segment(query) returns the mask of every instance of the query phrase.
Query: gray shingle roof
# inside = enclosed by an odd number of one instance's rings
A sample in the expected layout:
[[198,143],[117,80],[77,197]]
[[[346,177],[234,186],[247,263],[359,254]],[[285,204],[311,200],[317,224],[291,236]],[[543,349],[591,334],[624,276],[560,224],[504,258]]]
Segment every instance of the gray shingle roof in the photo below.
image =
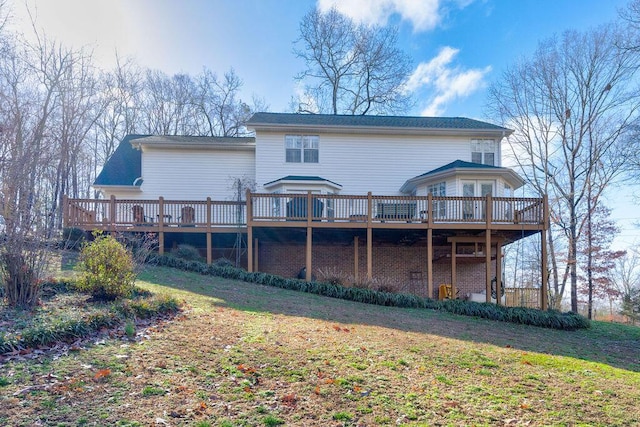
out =
[[[133,186],[135,181],[141,176],[141,151],[133,147],[131,143],[134,139],[143,138],[148,135],[127,135],[120,143],[115,151],[108,160],[94,182],[94,186]],[[139,179],[136,185],[142,184]]]
[[428,129],[439,129],[490,130],[512,132],[508,129],[490,123],[462,117],[427,117],[403,116],[347,115],[310,114],[279,113],[257,112],[246,123],[248,127],[263,125],[293,125],[355,127],[376,127],[399,128]]
[[179,144],[186,145],[190,144],[203,145],[225,145],[230,144],[237,145],[244,144],[249,145],[256,142],[254,137],[220,137],[198,136],[160,136],[154,135],[145,137],[137,142],[143,144],[166,145]]
[[424,177],[436,174],[445,171],[459,168],[478,169],[492,169],[501,170],[506,168],[496,166],[477,163],[468,162],[460,160],[455,161],[437,168],[412,178],[413,179]]
[[341,185],[334,182],[330,180],[317,176],[305,176],[289,175],[270,182],[264,184],[264,186],[268,186],[275,183],[282,181],[308,181],[327,182],[333,184],[337,186],[342,187]]

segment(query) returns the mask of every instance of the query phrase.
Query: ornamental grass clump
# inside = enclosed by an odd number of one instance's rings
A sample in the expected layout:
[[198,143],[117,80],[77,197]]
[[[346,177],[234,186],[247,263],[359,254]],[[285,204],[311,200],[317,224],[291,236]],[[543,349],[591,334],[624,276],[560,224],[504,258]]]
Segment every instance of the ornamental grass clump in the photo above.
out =
[[131,253],[113,237],[98,234],[93,242],[85,244],[81,250],[78,267],[83,273],[77,281],[77,287],[81,291],[90,293],[94,298],[102,300],[113,300],[129,296],[134,289],[135,277],[135,264]]

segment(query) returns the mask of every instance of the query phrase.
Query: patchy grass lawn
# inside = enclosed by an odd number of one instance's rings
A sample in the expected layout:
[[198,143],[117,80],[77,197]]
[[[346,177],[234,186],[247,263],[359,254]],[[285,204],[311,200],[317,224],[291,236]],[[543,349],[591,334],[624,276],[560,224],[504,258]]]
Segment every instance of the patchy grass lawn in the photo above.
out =
[[640,425],[640,328],[594,322],[592,329],[568,332],[475,319],[431,311],[378,307],[160,268],[150,268],[142,275],[140,285],[154,292],[161,290],[186,301],[187,311],[174,321],[159,324],[144,331],[144,339],[133,343],[110,337],[67,354],[43,355],[33,360],[12,360],[0,366],[0,425],[51,425],[55,426],[110,425],[278,426],[475,425],[584,425],[619,426]]

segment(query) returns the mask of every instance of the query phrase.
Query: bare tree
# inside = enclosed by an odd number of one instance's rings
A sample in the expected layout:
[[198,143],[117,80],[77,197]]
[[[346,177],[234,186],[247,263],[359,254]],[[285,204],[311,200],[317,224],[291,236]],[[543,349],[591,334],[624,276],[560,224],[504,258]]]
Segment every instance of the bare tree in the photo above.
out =
[[556,301],[560,301],[568,280],[571,291],[571,310],[577,312],[577,243],[585,228],[589,214],[597,205],[601,194],[620,172],[626,148],[623,142],[638,114],[639,102],[634,78],[639,57],[634,51],[618,49],[624,34],[617,26],[608,25],[583,33],[568,31],[561,36],[541,42],[532,58],[523,60],[506,70],[500,81],[490,88],[489,107],[494,116],[516,132],[508,139],[509,146],[521,172],[531,186],[540,193],[549,194],[552,224],[566,241],[567,253],[563,255],[557,251],[556,233],[552,233],[549,242],[552,290],[556,295]]
[[[247,131],[243,128],[243,123],[247,121],[256,109],[245,103],[239,97],[239,93],[243,85],[242,81],[232,68],[220,79],[210,70],[205,68],[200,76],[196,77],[197,90],[193,101],[197,112],[196,120],[200,123],[199,134],[213,136],[241,136]],[[263,106],[259,102],[257,106]]]
[[113,153],[121,139],[126,135],[140,132],[140,107],[144,84],[143,77],[143,72],[132,59],[123,60],[116,54],[116,68],[110,71],[102,73],[99,80],[101,87],[100,94],[105,107],[103,112],[98,117],[91,136],[91,149],[94,161],[93,170],[97,172],[98,167],[102,166]]
[[158,70],[147,70],[145,77],[145,88],[140,106],[143,123],[142,132],[146,134],[169,135],[196,135],[193,119],[195,112],[193,101],[196,89],[193,79],[188,74],[177,74],[171,77]]
[[[637,249],[628,250],[624,257],[617,258],[613,272],[610,277],[621,298],[621,313],[629,318],[634,323],[640,319],[640,255]],[[610,299],[610,310],[613,311],[613,301]]]
[[325,14],[313,9],[303,19],[300,25],[300,36],[295,42],[301,47],[294,49],[294,54],[306,62],[306,69],[295,78],[306,83],[304,95],[299,98],[299,110],[305,112],[328,112],[334,114],[350,114],[355,115],[405,112],[411,105],[410,97],[402,90],[411,70],[409,57],[397,47],[397,28],[385,28],[377,26],[356,25],[353,21],[333,9]]
[[626,255],[626,251],[612,250],[611,246],[615,238],[619,233],[619,229],[610,218],[611,210],[599,202],[592,211],[587,213],[587,221],[584,234],[578,243],[578,259],[585,268],[587,277],[580,277],[582,283],[578,289],[579,293],[587,296],[587,304],[588,318],[591,319],[593,314],[594,299],[607,300],[612,301],[621,295],[614,285],[610,276],[615,266],[616,260]]

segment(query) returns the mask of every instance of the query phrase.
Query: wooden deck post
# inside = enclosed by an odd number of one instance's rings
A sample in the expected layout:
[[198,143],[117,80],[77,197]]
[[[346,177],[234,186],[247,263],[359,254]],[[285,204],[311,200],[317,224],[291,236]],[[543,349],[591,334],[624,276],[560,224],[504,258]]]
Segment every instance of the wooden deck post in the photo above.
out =
[[370,281],[372,280],[372,219],[373,215],[372,202],[372,193],[368,191],[367,198],[367,280]]
[[[501,305],[501,290],[503,285],[502,282],[502,253],[501,255],[502,246],[501,241],[497,241],[496,246],[496,285],[497,305]],[[506,303],[506,297],[505,300]]]
[[354,279],[356,283],[356,285],[359,281],[359,237],[355,235],[354,240]]
[[306,261],[305,265],[306,271],[305,281],[310,282],[312,279],[312,238],[313,228],[309,226],[306,230],[306,258],[305,256]]
[[433,289],[433,244],[432,239],[433,241],[433,231],[430,227],[427,230],[427,289],[429,298],[434,298]]
[[207,256],[207,264],[211,265],[213,261],[212,256],[212,232],[211,209],[211,198],[207,196],[206,205],[206,234]]
[[[486,291],[486,302],[491,303],[491,250],[492,252],[491,243],[491,235],[492,213],[492,198],[491,194],[486,195],[485,217],[486,215],[485,228],[485,269]],[[498,292],[496,300],[497,302],[499,298]]]
[[455,298],[456,293],[457,273],[456,268],[457,270],[457,259],[456,261],[457,246],[456,241],[451,241],[451,251],[452,249],[451,256],[451,298]]
[[246,190],[246,205],[247,213],[246,211],[247,233],[247,271],[249,272],[253,272],[254,263],[253,256],[253,238],[252,219],[253,213],[252,202],[252,198],[250,190]]
[[311,191],[307,191],[307,212],[306,251],[306,261],[305,265],[306,271],[306,275],[305,280],[309,283],[312,279],[312,235],[313,231],[312,224],[313,210],[312,195]]
[[433,208],[432,194],[430,192],[427,197],[427,266],[427,278],[428,298],[434,298],[433,277]]
[[255,263],[254,271],[259,271],[259,241],[256,237],[254,240],[254,265]]
[[541,307],[542,310],[548,310],[548,281],[547,258],[547,241],[546,230],[541,230],[541,287],[540,291]]
[[162,255],[164,254],[164,230],[163,232],[164,226],[164,199],[161,195],[159,198],[159,209],[158,220],[159,242],[159,254]]
[[112,235],[115,235],[116,219],[116,200],[115,195],[111,195],[110,199],[109,212],[109,217],[110,231]]

